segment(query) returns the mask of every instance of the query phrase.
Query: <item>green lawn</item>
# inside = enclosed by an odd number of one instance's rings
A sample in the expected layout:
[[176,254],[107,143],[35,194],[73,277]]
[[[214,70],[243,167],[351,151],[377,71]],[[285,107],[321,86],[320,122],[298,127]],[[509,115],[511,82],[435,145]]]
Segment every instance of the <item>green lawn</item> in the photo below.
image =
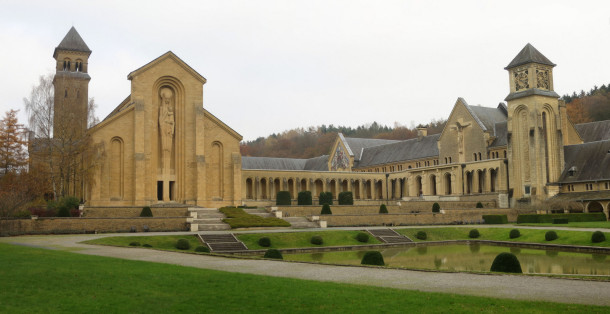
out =
[[455,227],[439,228],[422,228],[394,229],[398,232],[407,236],[416,242],[422,242],[414,236],[418,231],[422,230],[427,233],[427,241],[456,240],[470,240],[468,234],[471,229],[477,229],[480,233],[479,240],[489,240],[538,243],[557,244],[578,245],[595,246],[610,247],[610,233],[605,233],[607,240],[600,243],[591,243],[591,236],[594,230],[590,232],[582,231],[554,230],[558,233],[559,238],[553,241],[545,241],[545,233],[549,230],[527,229],[516,227],[513,229],[518,229],[522,235],[518,238],[512,239],[509,238],[509,232],[514,228],[483,228],[479,226],[474,226],[471,228]]
[[[381,243],[378,240],[371,236],[369,237],[369,241],[365,243],[359,242],[356,240],[356,236],[360,231],[322,231],[318,232],[292,232],[270,233],[242,234],[235,234],[240,241],[244,242],[249,249],[268,249],[258,245],[258,240],[262,237],[268,237],[271,241],[271,248],[291,248],[308,247],[331,246],[347,246],[352,245],[375,244]],[[323,239],[323,245],[315,245],[310,243],[310,238],[315,235],[320,235]]]
[[291,225],[286,221],[278,218],[272,217],[263,217],[256,215],[246,213],[242,208],[228,207],[223,207],[218,210],[228,217],[222,221],[230,225],[232,229],[239,228],[262,227],[290,227]]
[[597,221],[595,222],[570,222],[567,224],[563,224],[541,223],[527,223],[519,224],[519,226],[534,226],[555,227],[561,227],[584,228],[596,228],[601,229],[603,228],[610,229],[610,221]]
[[203,245],[196,236],[190,235],[171,235],[167,236],[130,236],[110,237],[106,237],[85,241],[82,243],[92,244],[96,244],[118,246],[128,246],[132,242],[138,242],[142,245],[147,244],[151,245],[155,249],[178,251],[184,252],[186,250],[180,250],[175,247],[177,241],[182,238],[188,240],[190,244],[190,249],[186,251],[194,252],[195,248]]
[[455,313],[496,312],[513,313],[525,312],[538,313],[578,312],[584,313],[607,312],[608,307],[511,300],[403,290],[242,274],[200,269],[166,264],[125,260],[4,244],[0,245],[0,313],[161,313],[184,312],[226,313],[245,312],[268,313],[336,313],[375,313],[380,312]]

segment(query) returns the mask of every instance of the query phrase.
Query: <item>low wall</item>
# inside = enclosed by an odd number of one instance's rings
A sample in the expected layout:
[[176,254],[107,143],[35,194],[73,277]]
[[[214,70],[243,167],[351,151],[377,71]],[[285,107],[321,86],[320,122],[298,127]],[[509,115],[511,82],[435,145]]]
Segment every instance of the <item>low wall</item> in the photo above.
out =
[[[143,207],[85,207],[83,211],[83,217],[98,218],[122,218],[139,217]],[[185,217],[189,216],[188,207],[150,207],[154,217]]]
[[132,227],[135,227],[138,232],[144,231],[146,225],[150,231],[189,231],[185,217],[131,218],[62,218],[56,217],[54,218],[20,219],[0,220],[0,234],[5,235],[34,234],[67,233],[95,233],[118,232],[129,232]]
[[320,221],[326,221],[329,227],[355,226],[406,225],[426,225],[443,224],[480,222],[482,219],[482,215],[493,214],[506,214],[510,223],[517,220],[518,211],[513,209],[485,209],[483,210],[457,210],[447,211],[443,214],[439,213],[398,214],[362,214],[358,215],[354,214],[338,215],[333,212],[333,214],[320,216]]

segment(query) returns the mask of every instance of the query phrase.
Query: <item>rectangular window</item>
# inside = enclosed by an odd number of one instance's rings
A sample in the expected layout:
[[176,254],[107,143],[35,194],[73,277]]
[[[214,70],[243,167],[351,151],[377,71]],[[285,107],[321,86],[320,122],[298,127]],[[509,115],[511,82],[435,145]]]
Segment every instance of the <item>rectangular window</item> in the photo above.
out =
[[525,185],[524,187],[524,191],[526,195],[528,195],[532,192],[529,190],[531,190],[529,185]]
[[174,201],[175,195],[175,181],[170,181],[169,184],[169,196],[171,201]]
[[158,201],[163,201],[163,181],[158,181],[157,184],[157,197]]

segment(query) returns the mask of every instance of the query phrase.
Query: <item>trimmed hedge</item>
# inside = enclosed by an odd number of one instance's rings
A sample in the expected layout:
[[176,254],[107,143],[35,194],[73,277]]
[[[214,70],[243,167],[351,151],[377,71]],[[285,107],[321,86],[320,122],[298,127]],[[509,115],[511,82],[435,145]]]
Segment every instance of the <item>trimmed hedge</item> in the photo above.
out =
[[323,243],[323,238],[321,236],[317,235],[316,236],[312,236],[310,240],[310,243],[316,245],[322,245]]
[[297,205],[311,205],[313,204],[312,200],[312,196],[311,191],[302,191],[298,193]]
[[270,238],[266,237],[260,237],[258,241],[258,245],[262,247],[269,247],[271,246],[271,242]]
[[153,214],[150,207],[146,206],[144,207],[143,207],[140,213],[140,217],[153,217]]
[[365,243],[369,241],[369,236],[368,234],[363,232],[360,232],[356,235],[356,239],[357,241]]
[[507,252],[504,252],[497,255],[492,264],[490,271],[494,272],[517,273],[522,273],[522,269],[520,263],[515,255]]
[[382,204],[380,205],[379,214],[386,214],[388,213],[387,206],[384,204]]
[[548,241],[552,241],[558,238],[558,236],[556,232],[552,230],[545,233],[545,240]]
[[278,218],[272,217],[262,217],[246,213],[242,208],[230,207],[223,207],[218,210],[228,217],[222,220],[222,221],[228,224],[233,228],[261,227],[288,227],[291,225],[286,221]]
[[553,219],[562,218],[567,218],[569,222],[584,222],[603,221],[607,221],[606,217],[604,213],[573,213],[571,214],[524,214],[518,215],[517,219],[517,223],[552,223]]
[[279,191],[277,192],[276,201],[276,205],[291,205],[291,196],[289,191]]
[[432,212],[435,213],[439,213],[440,211],[440,207],[439,203],[435,202],[432,207]]
[[276,259],[283,259],[283,257],[280,251],[276,249],[268,249],[265,253],[263,257],[265,258]]
[[566,218],[553,218],[552,221],[553,224],[568,224],[569,220]]
[[354,204],[352,192],[346,191],[344,192],[340,192],[338,196],[338,204],[341,205],[352,205]]
[[604,233],[600,231],[595,231],[592,235],[591,241],[594,243],[598,243],[603,242],[606,240]]
[[484,221],[485,224],[507,224],[508,222],[508,220],[507,215],[499,215],[496,214],[492,215],[482,215],[482,217]]
[[512,239],[519,238],[521,235],[519,230],[517,229],[512,229],[509,234],[509,238]]
[[480,234],[478,230],[477,229],[473,229],[471,230],[470,230],[469,234],[469,238],[479,238],[480,236]]
[[190,249],[190,244],[188,240],[186,239],[178,239],[177,243],[176,244],[176,248],[182,250],[186,250]]
[[384,266],[385,264],[382,254],[378,251],[369,251],[364,254],[364,255],[361,261],[362,266],[363,265],[369,265]]
[[331,192],[321,192],[319,196],[319,205],[325,205],[323,204],[333,205],[333,196]]
[[416,234],[416,238],[420,240],[426,240],[427,238],[427,233],[424,231],[418,231]]
[[329,205],[330,204],[324,204],[322,207],[321,211],[321,215],[331,215],[332,213],[331,209]]
[[204,246],[198,246],[195,248],[195,252],[208,253],[210,253],[210,249],[208,247]]

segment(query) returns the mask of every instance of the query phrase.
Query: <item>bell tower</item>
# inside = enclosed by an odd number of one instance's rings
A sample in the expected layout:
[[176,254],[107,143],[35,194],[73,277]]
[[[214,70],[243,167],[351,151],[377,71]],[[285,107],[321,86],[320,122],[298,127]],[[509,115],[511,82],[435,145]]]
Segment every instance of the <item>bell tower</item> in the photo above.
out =
[[566,118],[565,105],[553,88],[553,69],[556,65],[528,43],[510,63],[505,69],[509,72],[510,92],[506,98],[508,110],[508,131],[509,187],[512,191],[513,200],[523,199],[532,201],[543,200],[557,193],[556,184],[563,167],[563,140],[562,132],[565,128]]
[[53,136],[56,138],[75,139],[82,135],[87,129],[88,113],[88,87],[90,79],[88,72],[88,58],[92,52],[88,47],[74,27],[72,27],[60,43],[54,50],[53,57],[56,61],[56,72],[53,80],[54,90],[54,109]]

